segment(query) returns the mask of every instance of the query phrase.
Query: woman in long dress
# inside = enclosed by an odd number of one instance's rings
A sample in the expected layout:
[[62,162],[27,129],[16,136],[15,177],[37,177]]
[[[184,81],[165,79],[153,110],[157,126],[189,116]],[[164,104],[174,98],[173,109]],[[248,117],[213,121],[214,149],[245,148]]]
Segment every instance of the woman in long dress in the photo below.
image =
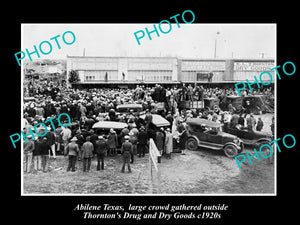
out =
[[165,147],[166,155],[167,159],[171,159],[171,153],[173,150],[173,137],[171,133],[170,132],[170,128],[167,128],[166,130],[165,143]]

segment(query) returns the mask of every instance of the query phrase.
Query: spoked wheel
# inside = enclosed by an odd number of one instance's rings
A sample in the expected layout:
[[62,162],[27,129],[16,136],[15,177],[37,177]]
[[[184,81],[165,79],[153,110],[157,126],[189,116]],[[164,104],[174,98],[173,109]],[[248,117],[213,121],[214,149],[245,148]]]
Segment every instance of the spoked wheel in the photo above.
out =
[[198,149],[198,143],[196,139],[194,138],[190,138],[187,140],[187,144],[186,145],[188,150],[195,151]]
[[261,141],[258,145],[257,149],[256,150],[261,152],[259,153],[264,155],[265,156],[269,156],[267,155],[273,154],[268,146],[271,146],[270,142],[266,141]]
[[238,149],[233,144],[229,144],[224,147],[224,152],[227,157],[231,158],[235,157],[238,153]]

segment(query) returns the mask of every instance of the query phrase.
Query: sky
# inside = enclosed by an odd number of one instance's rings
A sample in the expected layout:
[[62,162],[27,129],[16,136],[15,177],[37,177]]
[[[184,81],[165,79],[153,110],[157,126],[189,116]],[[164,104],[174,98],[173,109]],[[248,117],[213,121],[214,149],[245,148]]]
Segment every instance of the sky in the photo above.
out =
[[[22,36],[21,51],[25,51],[26,47],[30,53],[34,50],[34,44],[38,48],[40,43],[44,41],[49,41],[52,45],[52,52],[47,55],[40,54],[40,59],[66,59],[66,55],[73,56],[82,56],[85,48],[85,56],[108,56],[147,57],[168,56],[184,58],[201,58],[210,59],[214,58],[215,44],[216,42],[216,58],[249,58],[254,59],[263,58],[275,58],[276,54],[276,25],[272,24],[189,24],[180,23],[180,29],[176,23],[172,23],[172,28],[170,32],[166,34],[159,31],[158,24],[155,24],[158,30],[160,36],[158,37],[155,32],[151,34],[152,40],[148,38],[145,29],[147,27],[149,31],[153,30],[153,24],[144,24],[139,24],[22,24]],[[62,39],[62,35],[67,31],[72,31],[76,38],[75,42],[70,45],[66,45]],[[140,39],[141,45],[139,45],[133,33],[141,30],[145,32],[144,38]],[[62,48],[58,50],[55,40],[49,39],[58,35],[61,35],[57,39]],[[170,28],[167,23],[163,23],[162,29],[166,31]],[[66,34],[66,41],[72,41],[70,34]],[[44,51],[47,51],[47,44],[43,44]],[[32,54],[32,59],[37,59],[36,54]]]

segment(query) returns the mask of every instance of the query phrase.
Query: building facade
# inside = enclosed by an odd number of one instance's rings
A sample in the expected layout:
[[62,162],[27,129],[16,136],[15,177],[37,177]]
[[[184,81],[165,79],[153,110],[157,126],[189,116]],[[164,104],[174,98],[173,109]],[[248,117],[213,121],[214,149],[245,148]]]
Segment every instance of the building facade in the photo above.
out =
[[[269,70],[275,66],[275,61],[272,59],[193,59],[170,57],[97,57],[75,56],[67,56],[67,75],[72,69],[78,72],[81,84],[125,83],[150,83],[148,84],[162,83],[175,84],[180,82],[187,83],[234,83],[247,80],[254,81],[254,76],[258,76],[264,71],[269,71],[273,76],[275,72]],[[270,80],[267,74],[261,78],[267,81]]]
[[117,83],[137,83],[141,82],[156,83],[160,82],[162,83],[177,82],[178,77],[177,64],[177,58],[143,57],[79,57],[67,56],[67,75],[69,71],[74,70],[78,72],[81,83],[104,83],[108,82]]

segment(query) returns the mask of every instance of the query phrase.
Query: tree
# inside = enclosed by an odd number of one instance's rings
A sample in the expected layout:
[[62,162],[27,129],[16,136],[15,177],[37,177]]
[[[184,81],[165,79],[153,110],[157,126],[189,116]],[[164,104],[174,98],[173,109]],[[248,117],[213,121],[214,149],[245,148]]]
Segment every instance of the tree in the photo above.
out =
[[72,69],[69,73],[69,76],[68,81],[71,83],[76,83],[80,81],[80,79],[77,71],[73,70]]

